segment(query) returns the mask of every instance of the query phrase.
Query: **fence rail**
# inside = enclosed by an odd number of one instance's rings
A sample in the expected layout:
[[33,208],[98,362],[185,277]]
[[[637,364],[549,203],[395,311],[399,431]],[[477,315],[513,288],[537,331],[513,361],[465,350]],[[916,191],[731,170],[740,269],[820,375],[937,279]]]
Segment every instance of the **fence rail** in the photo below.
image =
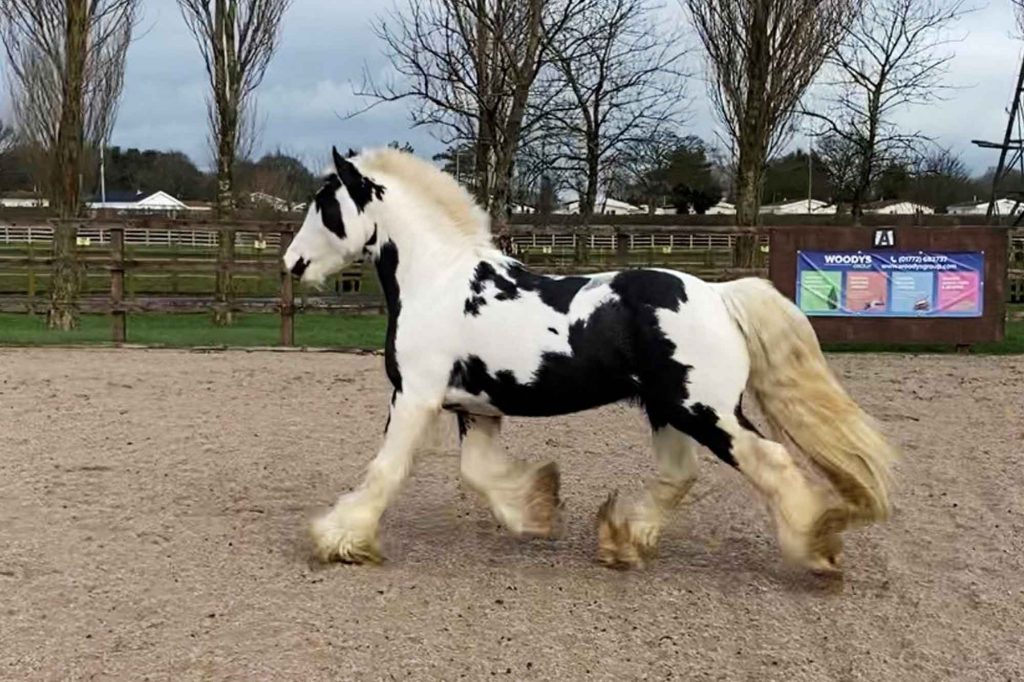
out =
[[[112,339],[119,344],[127,340],[127,315],[143,312],[276,311],[281,317],[280,340],[283,345],[295,345],[295,315],[306,310],[357,311],[382,310],[382,297],[364,288],[362,263],[339,276],[340,296],[312,296],[297,290],[291,276],[281,271],[281,258],[299,225],[297,221],[242,220],[227,222],[158,218],[124,219],[101,218],[75,222],[78,239],[77,260],[93,287],[76,302],[81,311],[111,314]],[[623,267],[656,266],[681,268],[709,280],[725,280],[754,274],[766,276],[769,227],[737,228],[724,225],[670,224],[662,216],[647,222],[632,216],[628,221],[603,217],[592,225],[546,224],[536,221],[512,225],[509,236],[513,254],[530,266],[553,273],[588,272]],[[52,261],[47,248],[53,237],[53,224],[0,224],[0,278],[27,278],[26,294],[0,295],[0,312],[36,312],[41,301],[38,294]],[[256,278],[265,285],[262,292],[236,293],[227,300],[215,301],[212,296],[179,290],[178,283],[192,278],[212,281],[218,272],[226,272],[239,281]],[[1010,302],[1024,302],[1024,229],[1010,230],[1008,289]],[[755,269],[737,269],[732,266],[732,250],[741,234],[757,237]],[[135,292],[142,278],[170,279],[172,295],[146,295]],[[220,261],[217,246],[229,235],[234,235],[236,250],[232,258]],[[94,287],[105,287],[101,294]]]

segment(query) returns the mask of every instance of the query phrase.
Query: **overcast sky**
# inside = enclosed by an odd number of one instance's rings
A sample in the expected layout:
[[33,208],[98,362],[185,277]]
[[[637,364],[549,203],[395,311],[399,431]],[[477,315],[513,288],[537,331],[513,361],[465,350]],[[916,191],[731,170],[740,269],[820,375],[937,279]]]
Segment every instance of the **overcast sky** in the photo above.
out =
[[[261,150],[283,149],[319,166],[325,160],[333,143],[341,148],[380,145],[394,139],[411,142],[419,153],[430,155],[442,148],[426,128],[411,129],[406,108],[400,104],[379,107],[355,120],[341,121],[338,116],[361,106],[352,91],[360,83],[364,67],[381,74],[388,70],[378,41],[371,29],[371,21],[392,0],[295,0],[284,22],[280,48],[258,93],[263,130]],[[129,54],[124,98],[111,143],[127,147],[183,150],[201,165],[209,166],[210,156],[206,142],[205,117],[206,78],[198,53],[173,0],[143,0],[144,16],[138,37]],[[1000,139],[1020,59],[1020,44],[1011,37],[1014,22],[1009,0],[975,0],[981,9],[963,20],[958,29],[965,39],[956,46],[949,79],[963,88],[950,94],[950,100],[903,113],[904,119],[959,152],[974,171],[996,164],[995,152],[976,149],[970,142],[971,138]],[[704,82],[695,79],[690,85],[692,119],[686,131],[712,140],[716,124],[706,105]],[[684,20],[674,0],[667,0],[673,17]]]

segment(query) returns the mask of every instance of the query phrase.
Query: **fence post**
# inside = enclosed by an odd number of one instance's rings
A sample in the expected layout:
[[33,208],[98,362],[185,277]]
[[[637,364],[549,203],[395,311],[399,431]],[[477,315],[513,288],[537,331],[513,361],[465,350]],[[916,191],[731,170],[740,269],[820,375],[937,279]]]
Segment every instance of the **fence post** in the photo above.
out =
[[291,232],[280,232],[279,265],[281,274],[280,305],[281,322],[280,327],[280,342],[282,346],[294,346],[294,315],[295,311],[294,300],[294,283],[291,273],[284,268],[283,257],[291,243],[293,236]]
[[34,259],[34,243],[29,240],[28,245],[28,311],[33,316],[36,312],[36,304],[37,286]]
[[214,316],[214,324],[222,326],[232,325],[234,317],[231,307],[231,293],[235,243],[235,228],[222,228],[218,233],[218,244],[217,267],[215,287]]
[[121,344],[126,342],[126,312],[124,308],[124,286],[125,272],[124,231],[123,227],[115,226],[110,229],[110,241],[111,259],[110,276],[112,319],[112,335],[114,344]]
[[616,262],[619,267],[624,268],[629,264],[629,235],[624,233],[620,229],[616,229],[615,234],[616,258]]

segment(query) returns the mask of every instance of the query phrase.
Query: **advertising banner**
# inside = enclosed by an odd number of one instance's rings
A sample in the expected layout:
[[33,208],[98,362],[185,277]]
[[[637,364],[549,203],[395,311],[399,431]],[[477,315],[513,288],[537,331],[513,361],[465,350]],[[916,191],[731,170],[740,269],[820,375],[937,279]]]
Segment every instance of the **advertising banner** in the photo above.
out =
[[984,253],[970,252],[879,251],[797,251],[797,305],[808,316],[932,317],[979,317],[983,314]]

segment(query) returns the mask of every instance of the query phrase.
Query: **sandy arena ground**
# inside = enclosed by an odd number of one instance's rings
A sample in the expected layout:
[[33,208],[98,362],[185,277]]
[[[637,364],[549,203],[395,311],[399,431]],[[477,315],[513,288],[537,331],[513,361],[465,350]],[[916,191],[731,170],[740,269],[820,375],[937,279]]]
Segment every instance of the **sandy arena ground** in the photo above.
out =
[[659,561],[643,572],[617,572],[595,565],[594,513],[611,488],[636,485],[652,468],[641,417],[625,406],[559,419],[509,422],[505,441],[518,456],[560,461],[567,516],[566,537],[555,542],[515,540],[498,528],[483,505],[460,487],[456,451],[419,458],[414,475],[383,524],[386,564],[377,568],[311,565],[305,522],[356,480],[378,443],[389,395],[378,357],[301,353],[197,353],[162,351],[54,350],[0,350],[0,679],[196,679],[490,679],[941,680],[1024,680],[1024,358],[855,356],[832,358],[851,391],[905,448],[895,518],[888,526],[848,533],[845,582],[816,579],[782,565],[763,509],[744,480],[705,453],[695,501],[666,529]]

